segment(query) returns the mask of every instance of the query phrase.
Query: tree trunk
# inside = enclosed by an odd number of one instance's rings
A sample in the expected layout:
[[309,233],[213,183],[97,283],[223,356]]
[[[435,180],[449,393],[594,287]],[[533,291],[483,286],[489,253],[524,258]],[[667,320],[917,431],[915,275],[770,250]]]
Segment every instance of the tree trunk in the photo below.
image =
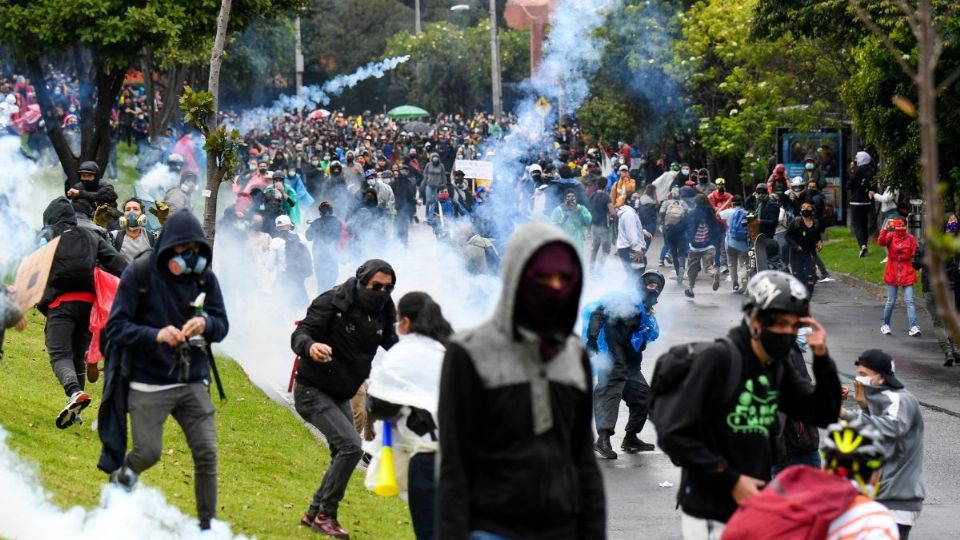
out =
[[[207,138],[217,129],[218,122],[219,80],[224,54],[225,42],[232,0],[221,0],[221,6],[217,21],[217,31],[211,54],[208,84],[208,90],[213,96],[212,112],[207,120],[206,133]],[[203,225],[205,235],[212,248],[215,240],[215,234],[218,192],[220,183],[226,173],[220,169],[218,161],[219,156],[213,152],[207,151],[207,181],[206,188],[203,194],[206,200],[205,205]]]
[[924,223],[926,242],[925,263],[931,288],[930,294],[934,294],[938,311],[944,322],[946,328],[955,341],[960,341],[960,318],[946,274],[946,261],[941,250],[930,242],[930,238],[941,233],[944,221],[943,203],[940,197],[939,158],[936,118],[937,85],[935,74],[940,52],[937,45],[937,35],[935,31],[930,0],[919,0],[917,7],[917,18],[919,34],[919,54],[916,85],[918,90],[923,196],[924,200]]

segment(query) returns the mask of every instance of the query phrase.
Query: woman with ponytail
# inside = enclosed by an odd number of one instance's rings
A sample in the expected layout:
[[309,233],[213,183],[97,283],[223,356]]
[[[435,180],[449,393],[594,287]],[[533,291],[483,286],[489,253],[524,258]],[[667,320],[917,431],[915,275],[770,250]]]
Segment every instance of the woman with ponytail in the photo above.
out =
[[[372,370],[368,392],[368,407],[374,416],[391,422],[393,427],[393,451],[398,484],[408,491],[410,509],[414,530],[418,540],[432,539],[434,535],[435,456],[437,448],[437,413],[441,369],[447,343],[453,332],[451,325],[444,318],[440,307],[427,293],[413,292],[403,296],[397,304],[397,332],[401,340],[387,352],[380,363]],[[377,480],[377,467],[369,467],[366,486],[373,487]],[[379,448],[379,435],[373,446]]]

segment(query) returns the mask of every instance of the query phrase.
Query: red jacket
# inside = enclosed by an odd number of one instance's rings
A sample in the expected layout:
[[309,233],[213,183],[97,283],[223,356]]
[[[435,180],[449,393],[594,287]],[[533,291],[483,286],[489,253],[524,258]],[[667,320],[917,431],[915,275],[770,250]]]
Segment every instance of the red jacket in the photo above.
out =
[[884,273],[884,282],[888,285],[903,286],[912,286],[916,281],[915,271],[912,265],[912,261],[918,246],[916,238],[905,231],[900,234],[896,231],[890,233],[885,229],[880,232],[878,240],[879,245],[888,247],[888,255]]

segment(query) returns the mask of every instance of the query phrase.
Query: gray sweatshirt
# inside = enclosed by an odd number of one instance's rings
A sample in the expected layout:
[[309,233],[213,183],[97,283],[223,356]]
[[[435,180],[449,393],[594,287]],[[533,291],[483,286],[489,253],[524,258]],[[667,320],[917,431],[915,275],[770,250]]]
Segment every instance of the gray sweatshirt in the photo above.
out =
[[865,423],[877,429],[884,438],[889,454],[882,469],[880,487],[876,500],[892,510],[920,511],[925,494],[922,478],[923,444],[924,423],[917,398],[905,389],[895,389],[884,387],[866,387],[867,408],[847,416],[858,417]]

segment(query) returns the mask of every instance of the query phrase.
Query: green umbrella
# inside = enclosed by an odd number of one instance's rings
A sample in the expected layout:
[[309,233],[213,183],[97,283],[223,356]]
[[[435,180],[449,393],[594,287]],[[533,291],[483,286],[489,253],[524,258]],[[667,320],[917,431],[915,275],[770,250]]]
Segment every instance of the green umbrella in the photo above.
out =
[[430,115],[428,112],[418,107],[410,105],[403,105],[390,110],[387,114],[387,117],[393,119],[407,119],[429,117]]

